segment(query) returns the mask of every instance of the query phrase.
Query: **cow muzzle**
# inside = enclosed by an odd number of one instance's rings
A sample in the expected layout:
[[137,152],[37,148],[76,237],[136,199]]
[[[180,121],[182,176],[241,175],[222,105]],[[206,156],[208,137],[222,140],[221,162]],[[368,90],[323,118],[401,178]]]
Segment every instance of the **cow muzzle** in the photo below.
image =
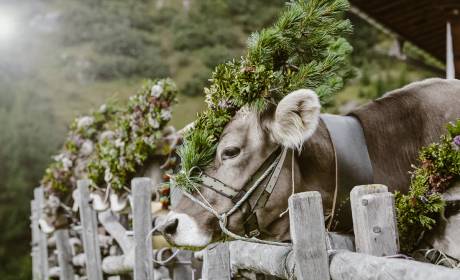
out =
[[183,247],[181,246],[200,248],[204,247],[210,243],[212,239],[212,234],[199,227],[197,222],[193,218],[186,214],[171,211],[168,215],[156,217],[153,222],[153,226],[154,230],[162,234],[169,243],[174,246]]

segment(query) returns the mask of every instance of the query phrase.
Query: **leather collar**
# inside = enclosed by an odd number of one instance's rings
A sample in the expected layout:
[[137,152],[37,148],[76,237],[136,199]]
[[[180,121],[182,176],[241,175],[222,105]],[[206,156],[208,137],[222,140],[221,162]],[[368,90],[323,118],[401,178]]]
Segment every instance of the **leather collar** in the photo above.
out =
[[353,116],[343,116],[327,114],[322,114],[321,119],[326,126],[332,142],[335,158],[335,180],[336,182],[332,212],[328,222],[328,229],[336,231],[348,231],[352,222],[351,208],[349,194],[354,186],[373,183],[373,171],[362,126],[357,118]]

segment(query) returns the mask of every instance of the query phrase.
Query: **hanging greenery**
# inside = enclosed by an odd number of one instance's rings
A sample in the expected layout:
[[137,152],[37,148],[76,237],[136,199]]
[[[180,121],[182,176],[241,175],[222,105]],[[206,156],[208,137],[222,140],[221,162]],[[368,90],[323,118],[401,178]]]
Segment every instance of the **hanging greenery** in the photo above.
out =
[[352,50],[351,46],[342,36],[351,32],[352,28],[348,20],[343,19],[343,14],[349,7],[347,0],[297,0],[289,2],[281,15],[273,26],[251,35],[248,41],[248,50],[245,56],[217,66],[213,72],[210,87],[205,89],[206,99],[209,108],[199,115],[192,128],[185,137],[185,142],[180,148],[181,170],[174,178],[175,184],[189,191],[200,181],[199,175],[201,170],[210,164],[214,157],[218,140],[225,126],[240,108],[247,106],[261,112],[267,109],[270,104],[276,104],[291,91],[301,88],[314,89],[324,104],[333,94],[343,87],[344,79],[351,75],[351,68],[348,62],[348,57]]
[[93,155],[95,143],[97,142],[103,131],[110,130],[113,119],[121,113],[118,107],[104,104],[100,108],[89,115],[76,118],[71,125],[61,153],[53,157],[53,161],[47,169],[41,182],[45,187],[47,191],[55,193],[63,194],[67,193],[76,187],[76,182],[85,171],[86,163],[89,157]]
[[[130,98],[127,111],[115,120],[114,130],[96,146],[96,155],[88,165],[88,175],[96,186],[106,186],[118,192],[122,192],[129,187],[131,180],[141,168],[147,164],[152,158],[159,155],[164,156],[171,155],[174,147],[164,138],[169,132],[163,130],[171,118],[171,107],[176,101],[177,87],[170,78],[157,81],[147,81],[138,94]],[[168,156],[168,162],[162,166],[170,169],[174,163],[175,157]]]
[[445,203],[442,199],[441,194],[454,182],[460,179],[460,118],[456,123],[448,124],[447,128],[448,132],[446,135],[442,136],[439,143],[435,143],[423,148],[420,152],[419,157],[420,164],[416,167],[412,173],[410,189],[408,194],[404,195],[398,192],[396,194],[396,208],[401,248],[403,252],[411,252],[423,236],[423,233],[432,229],[440,215],[444,211]]
[[[75,119],[71,126],[62,151],[59,155],[54,157],[54,161],[46,171],[42,183],[52,193],[66,194],[75,189],[77,180],[88,177],[93,180],[94,185],[100,187],[110,187],[121,193],[128,186],[129,182],[136,173],[154,157],[159,155],[167,157],[162,166],[162,171],[171,173],[177,159],[173,156],[175,142],[168,138],[172,131],[165,129],[166,125],[171,118],[171,105],[175,103],[177,90],[173,81],[169,79],[152,81],[148,79],[137,94],[131,97],[126,107],[111,105],[104,105],[90,115]],[[163,205],[167,206],[169,202],[169,191],[163,188],[161,192]],[[170,177],[165,176],[164,181]]]

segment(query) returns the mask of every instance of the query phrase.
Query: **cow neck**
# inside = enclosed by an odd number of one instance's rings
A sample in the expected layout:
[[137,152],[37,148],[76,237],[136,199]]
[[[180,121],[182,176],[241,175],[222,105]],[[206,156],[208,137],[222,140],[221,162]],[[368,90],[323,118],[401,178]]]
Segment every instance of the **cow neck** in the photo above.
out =
[[353,116],[343,116],[327,114],[321,114],[321,121],[325,124],[331,140],[334,153],[335,169],[335,186],[334,195],[331,213],[329,217],[327,226],[328,230],[339,231],[349,231],[352,224],[352,218],[349,194],[354,186],[373,183],[373,171],[370,159],[362,126],[357,118]]

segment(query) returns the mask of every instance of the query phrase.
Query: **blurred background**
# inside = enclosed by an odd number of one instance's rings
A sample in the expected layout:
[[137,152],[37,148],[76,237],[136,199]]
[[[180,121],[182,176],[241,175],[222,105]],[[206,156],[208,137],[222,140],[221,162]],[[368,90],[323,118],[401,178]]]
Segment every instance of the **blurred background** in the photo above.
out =
[[[180,128],[194,119],[197,112],[204,108],[203,89],[214,67],[230,58],[243,55],[248,34],[271,24],[286,0],[47,0],[0,0],[0,279],[31,279],[29,218],[32,189],[37,186],[52,155],[58,152],[66,134],[67,126],[74,117],[87,113],[109,100],[124,100],[138,89],[143,79],[150,78],[171,77],[177,82],[181,93],[173,114],[173,125]],[[404,44],[404,56],[399,52],[395,38],[351,12],[348,16],[353,23],[355,32],[349,39],[355,50],[350,62],[356,69],[355,77],[326,109],[330,112],[345,113],[368,100],[376,98],[386,92],[423,78],[444,75],[442,64],[410,45]],[[410,64],[406,55],[424,63]]]

